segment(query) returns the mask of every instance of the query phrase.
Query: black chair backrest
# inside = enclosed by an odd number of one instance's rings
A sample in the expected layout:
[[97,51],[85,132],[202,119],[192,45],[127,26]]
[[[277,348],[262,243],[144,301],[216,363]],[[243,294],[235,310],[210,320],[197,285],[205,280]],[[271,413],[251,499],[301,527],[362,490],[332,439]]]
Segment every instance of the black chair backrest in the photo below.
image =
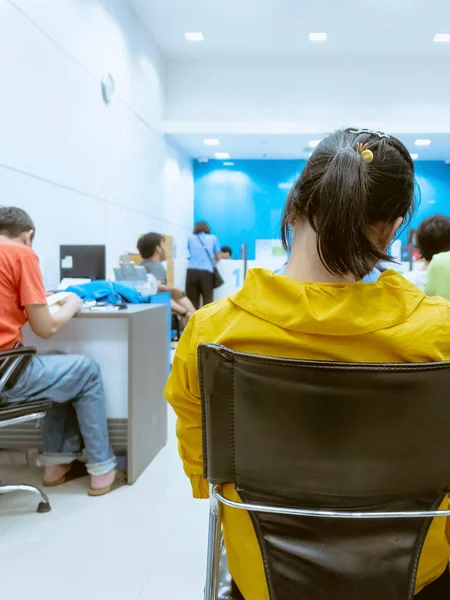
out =
[[[199,349],[199,374],[202,393],[204,476],[212,483],[233,483],[244,502],[308,508],[374,512],[428,510],[438,508],[450,486],[450,463],[449,440],[450,404],[447,391],[450,387],[450,363],[404,364],[349,364],[293,360],[241,354],[219,346],[203,345]],[[267,582],[272,600],[405,600],[413,597],[416,572],[422,546],[431,519],[340,520],[257,513],[250,513],[264,559]]]
[[12,349],[8,350],[0,351],[0,395],[3,390],[12,388],[16,383],[26,368],[29,362],[36,353],[36,349],[32,347],[26,347],[19,343]]

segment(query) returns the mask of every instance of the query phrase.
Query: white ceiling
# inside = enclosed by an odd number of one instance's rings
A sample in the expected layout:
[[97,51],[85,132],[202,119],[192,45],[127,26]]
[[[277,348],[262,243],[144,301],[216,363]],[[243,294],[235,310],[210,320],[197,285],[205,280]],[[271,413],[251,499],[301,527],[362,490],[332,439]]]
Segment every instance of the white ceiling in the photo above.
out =
[[[221,145],[212,147],[204,144],[205,135],[193,134],[172,134],[168,137],[174,140],[178,145],[182,147],[194,158],[204,157],[214,159],[214,152],[228,152],[232,157],[228,160],[239,159],[307,159],[311,150],[308,145],[309,140],[320,139],[325,135],[321,133],[305,135],[267,135],[263,136],[247,134],[217,135]],[[419,154],[419,160],[450,160],[450,134],[433,134],[429,136],[422,134],[397,134],[410,152]],[[433,140],[429,147],[417,147],[414,143],[417,138],[427,138]]]
[[[431,55],[450,54],[450,45],[433,45],[432,38],[436,32],[445,33],[450,32],[450,0],[202,0],[130,0],[142,20],[159,44],[166,56],[180,58],[240,55],[251,56],[302,56],[312,54],[330,55],[343,54],[357,55],[426,54]],[[328,32],[328,40],[325,44],[308,42],[308,32]],[[184,40],[184,32],[200,32],[205,36],[204,42],[189,43]]]
[[[168,60],[166,133],[193,157],[207,156],[212,158],[215,150],[228,151],[232,158],[300,159],[308,156],[307,144],[310,139],[323,137],[325,132],[304,134],[320,128],[327,129],[349,123],[408,132],[399,136],[412,152],[418,152],[421,160],[450,160],[450,102],[447,66],[450,62],[450,44],[435,44],[432,40],[434,33],[450,33],[450,0],[129,0]],[[308,33],[313,31],[326,31],[329,39],[324,43],[310,43]],[[185,40],[184,32],[204,33],[204,42],[190,43]],[[413,143],[417,137],[433,139],[430,147],[417,149]],[[220,148],[205,147],[204,137],[220,137]],[[295,67],[295,61],[301,60],[303,67]]]

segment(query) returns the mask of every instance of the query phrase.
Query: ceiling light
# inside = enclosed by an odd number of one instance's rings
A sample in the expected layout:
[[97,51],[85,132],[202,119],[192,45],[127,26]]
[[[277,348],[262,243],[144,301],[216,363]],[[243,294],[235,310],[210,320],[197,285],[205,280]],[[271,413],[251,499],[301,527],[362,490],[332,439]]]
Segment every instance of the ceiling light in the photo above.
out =
[[450,33],[436,33],[433,38],[433,42],[438,43],[450,43]]
[[428,146],[431,144],[431,140],[429,139],[418,139],[415,141],[415,145],[420,146]]
[[218,139],[212,138],[208,138],[210,139],[204,139],[204,144],[210,146],[216,146],[220,145],[220,141]]
[[318,146],[320,144],[321,140],[310,140],[309,142],[309,146],[312,148],[314,148]]
[[216,160],[217,159],[225,160],[230,158],[230,154],[226,152],[216,152],[214,156],[215,156]]
[[327,33],[323,32],[313,32],[309,33],[309,40],[313,42],[325,42],[327,39]]
[[233,162],[231,162],[227,161],[229,162],[224,162],[223,165],[226,166],[234,166],[235,163]]
[[207,158],[209,157],[203,156],[197,159],[199,163],[207,163],[209,159]]
[[410,155],[413,160],[414,160],[418,159],[419,155],[420,154],[415,153],[411,153]]
[[192,42],[204,41],[204,36],[202,32],[188,32],[184,34],[186,40]]

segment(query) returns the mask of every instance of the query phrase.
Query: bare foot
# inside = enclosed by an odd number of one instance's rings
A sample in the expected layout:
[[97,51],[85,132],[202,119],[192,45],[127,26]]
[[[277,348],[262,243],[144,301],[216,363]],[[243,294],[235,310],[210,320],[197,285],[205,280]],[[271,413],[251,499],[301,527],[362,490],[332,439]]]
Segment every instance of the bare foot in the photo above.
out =
[[116,469],[114,469],[109,472],[105,474],[101,475],[91,475],[91,489],[96,490],[108,487],[114,482],[116,475]]
[[70,464],[64,464],[58,465],[46,466],[44,470],[44,483],[53,483],[61,478],[70,470],[71,466]]

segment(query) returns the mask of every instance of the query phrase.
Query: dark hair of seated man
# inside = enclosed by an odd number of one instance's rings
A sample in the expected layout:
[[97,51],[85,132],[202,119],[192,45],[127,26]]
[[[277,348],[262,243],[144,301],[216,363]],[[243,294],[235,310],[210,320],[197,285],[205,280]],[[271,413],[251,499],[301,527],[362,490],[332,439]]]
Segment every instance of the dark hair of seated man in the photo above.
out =
[[18,238],[23,234],[30,232],[30,241],[33,241],[36,229],[33,221],[29,215],[24,210],[17,207],[0,207],[0,235],[2,235],[12,239]]
[[[140,254],[144,260],[151,259],[154,255],[158,247],[162,247],[165,241],[165,237],[161,234],[153,232],[151,232],[141,236],[138,240],[137,247]],[[165,257],[161,259],[161,260],[165,260]]]
[[221,251],[221,258],[224,259],[231,259],[232,257],[232,248],[229,246],[222,246]]

